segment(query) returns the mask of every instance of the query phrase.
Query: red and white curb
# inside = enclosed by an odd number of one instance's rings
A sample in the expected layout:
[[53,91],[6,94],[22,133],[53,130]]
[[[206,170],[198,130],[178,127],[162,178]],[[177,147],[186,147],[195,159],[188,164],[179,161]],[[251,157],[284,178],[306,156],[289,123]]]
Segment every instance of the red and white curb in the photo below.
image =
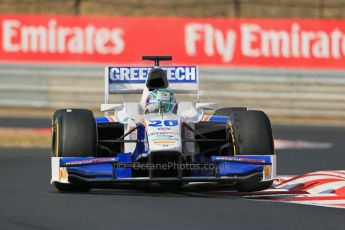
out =
[[209,194],[220,196],[237,196],[252,199],[261,199],[279,202],[284,202],[308,205],[320,206],[338,208],[345,208],[345,170],[336,170],[332,171],[320,171],[298,176],[279,176],[274,182],[271,188],[266,190],[252,193],[242,193],[234,191],[226,191],[212,192]]
[[300,176],[290,178],[286,178],[280,183],[274,183],[272,187],[273,189],[285,191],[290,195],[296,192],[296,196],[281,197],[273,198],[273,200],[277,201],[294,203],[312,205],[332,207],[339,208],[345,208],[345,170],[341,170],[335,171],[321,171],[315,172]]

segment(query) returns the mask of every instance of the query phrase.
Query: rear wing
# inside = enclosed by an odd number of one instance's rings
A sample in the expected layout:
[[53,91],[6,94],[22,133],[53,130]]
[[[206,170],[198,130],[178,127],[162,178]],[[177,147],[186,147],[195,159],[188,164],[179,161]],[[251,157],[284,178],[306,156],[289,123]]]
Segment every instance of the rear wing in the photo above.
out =
[[[140,67],[136,66],[127,66],[117,67],[107,66],[105,69],[105,103],[108,104],[109,102],[109,94],[141,94],[146,86],[146,81],[148,74],[152,68],[156,68],[157,67],[143,66]],[[169,87],[175,94],[182,93],[188,94],[193,93],[197,94],[199,90],[198,70],[196,66],[158,66],[166,72],[169,84]]]

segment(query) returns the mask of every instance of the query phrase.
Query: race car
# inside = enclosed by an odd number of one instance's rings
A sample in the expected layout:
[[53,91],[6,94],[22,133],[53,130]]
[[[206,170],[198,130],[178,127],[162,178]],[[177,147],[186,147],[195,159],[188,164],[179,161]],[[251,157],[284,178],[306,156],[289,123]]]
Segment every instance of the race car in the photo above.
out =
[[[52,175],[51,182],[58,191],[82,191],[86,192],[95,187],[100,188],[122,183],[133,184],[148,184],[155,183],[164,186],[170,185],[179,186],[195,182],[233,184],[238,191],[248,192],[262,190],[270,187],[276,175],[276,162],[271,125],[268,117],[264,112],[240,107],[230,107],[220,108],[214,103],[203,103],[177,100],[176,96],[180,94],[196,94],[198,99],[199,89],[198,70],[196,66],[160,66],[160,62],[172,60],[172,56],[142,56],[143,60],[154,61],[154,66],[106,66],[105,71],[105,103],[100,106],[104,116],[94,118],[92,111],[84,109],[62,109],[55,112],[52,119],[52,150],[51,165]],[[110,94],[141,94],[141,100],[137,102],[110,103]]]

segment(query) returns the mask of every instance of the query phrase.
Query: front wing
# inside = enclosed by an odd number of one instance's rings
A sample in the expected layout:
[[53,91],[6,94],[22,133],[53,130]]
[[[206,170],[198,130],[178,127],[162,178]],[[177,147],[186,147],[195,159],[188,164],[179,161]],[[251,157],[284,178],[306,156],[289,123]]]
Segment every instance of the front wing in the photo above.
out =
[[[185,168],[189,165],[189,176],[184,176],[182,172],[177,176],[167,177],[133,177],[131,172],[143,166],[143,164],[132,162],[130,153],[117,154],[117,157],[103,158],[85,157],[74,158],[68,157],[52,157],[51,161],[52,165],[52,177],[51,182],[68,183],[86,183],[92,185],[103,185],[123,183],[140,182],[146,183],[155,182],[220,182],[227,183],[254,179],[255,178],[259,181],[264,181],[273,180],[276,175],[276,157],[273,155],[247,156],[212,156],[210,162],[204,163],[198,163],[178,165],[178,170]],[[154,165],[145,164],[144,166],[151,170]]]

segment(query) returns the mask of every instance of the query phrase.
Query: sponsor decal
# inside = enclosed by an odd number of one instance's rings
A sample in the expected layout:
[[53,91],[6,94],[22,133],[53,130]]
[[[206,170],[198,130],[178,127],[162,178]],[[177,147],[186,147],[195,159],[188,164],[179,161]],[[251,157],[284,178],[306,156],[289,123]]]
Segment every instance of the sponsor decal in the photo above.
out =
[[217,156],[212,160],[217,161],[231,161],[243,163],[265,163],[265,160],[259,159],[246,158],[242,158],[227,156]]
[[152,138],[152,142],[155,144],[160,143],[160,144],[164,142],[168,144],[175,144],[177,143],[179,139],[175,137],[170,137],[163,136],[159,137],[156,137]]
[[123,52],[125,47],[124,37],[124,30],[120,27],[113,26],[115,27],[96,26],[91,23],[76,25],[71,24],[67,25],[59,20],[53,19],[48,19],[41,21],[38,25],[33,19],[28,21],[21,17],[19,18],[10,18],[2,20],[2,46],[3,52],[12,53],[31,53],[50,54],[54,53],[61,54],[67,54],[90,55],[94,54],[103,55],[111,54],[112,55],[117,55]]
[[163,139],[165,140],[153,140],[153,143],[157,145],[170,145],[175,144],[178,142],[175,140],[169,140]]
[[156,139],[174,139],[172,138],[176,139],[178,137],[175,135],[169,135],[162,134],[158,135],[155,135],[151,138]]
[[[0,18],[0,60],[7,61],[75,62],[86,62],[109,63],[109,59],[116,63],[126,65],[140,62],[140,55],[147,53],[148,47],[151,53],[157,54],[172,55],[176,64],[195,65],[279,67],[302,68],[328,68],[345,69],[345,25],[344,20],[298,19],[232,19],[170,18],[140,18],[64,16],[28,15],[2,14]],[[122,67],[118,68],[110,67],[109,72],[110,81],[117,82],[143,82],[151,67],[140,67],[136,68]],[[195,67],[185,66],[180,66],[176,68],[165,68],[170,81],[195,82]],[[157,31],[161,34],[170,34],[162,40]],[[142,24],[145,24],[145,33],[143,33]]]
[[157,130],[163,131],[167,131],[172,129],[169,127],[158,127]]
[[[341,21],[305,20],[275,20],[275,22],[268,20],[256,19],[258,20],[244,20],[231,23],[233,26],[226,26],[225,22],[221,23],[187,23],[185,27],[185,43],[186,53],[192,57],[205,56],[211,59],[217,58],[220,63],[246,64],[241,61],[248,60],[250,64],[267,66],[274,65],[267,62],[272,61],[279,66],[279,60],[285,60],[285,66],[315,66],[324,65],[323,60],[333,60],[333,66],[339,65],[341,59],[344,64],[345,56],[345,29]],[[297,60],[303,60],[307,63],[297,63]],[[316,26],[310,26],[312,22]]]
[[108,162],[115,161],[115,158],[94,158],[92,159],[88,159],[82,160],[70,161],[63,164],[67,166],[74,165],[91,164],[94,164]]
[[149,134],[150,136],[161,135],[174,135],[174,136],[178,135],[178,133],[174,131],[157,131],[153,132],[150,132]]
[[[145,83],[147,78],[148,74],[153,67],[108,67],[109,79],[109,83]],[[188,83],[197,83],[197,71],[195,66],[173,66],[171,67],[160,67],[166,72],[168,80],[173,83],[179,82]]]

